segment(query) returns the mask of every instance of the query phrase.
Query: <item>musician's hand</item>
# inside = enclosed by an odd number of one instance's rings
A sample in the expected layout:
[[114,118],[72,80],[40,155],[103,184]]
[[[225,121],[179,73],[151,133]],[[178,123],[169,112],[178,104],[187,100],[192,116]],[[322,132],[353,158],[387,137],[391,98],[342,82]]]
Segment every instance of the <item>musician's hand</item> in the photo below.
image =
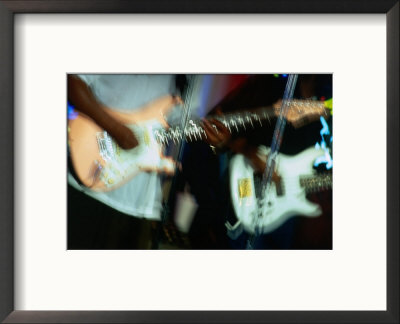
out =
[[204,119],[202,122],[203,129],[205,130],[206,136],[204,139],[207,143],[214,146],[218,148],[222,148],[226,146],[226,145],[229,141],[231,137],[231,135],[229,131],[221,122],[216,119],[212,119],[206,120]]
[[[262,174],[265,172],[268,155],[262,155],[258,153],[258,148],[257,150],[254,146],[246,151],[246,157],[250,160],[252,167],[253,167],[256,174]],[[272,181],[277,184],[279,184],[281,180],[281,176],[274,170],[272,174]]]
[[144,172],[156,172],[160,174],[164,174],[170,176],[174,175],[177,169],[182,170],[182,165],[178,162],[174,161],[171,157],[169,157],[161,155],[159,160],[157,164],[148,164],[141,166],[139,166],[140,170]]
[[109,126],[106,130],[108,131],[108,132],[122,149],[131,149],[137,146],[138,145],[138,141],[133,133],[129,128],[122,124],[118,122],[111,122]]
[[[259,154],[259,151],[257,147],[248,143],[247,138],[241,137],[234,140],[230,141],[229,147],[234,153],[238,154],[242,154],[248,158],[256,174],[261,174],[265,172],[266,165],[267,155],[263,155]],[[276,183],[280,182],[281,177],[274,171],[272,176],[272,180]]]
[[177,95],[173,95],[175,96],[172,96],[172,100],[175,106],[176,105],[183,105],[184,103],[181,97]]
[[159,173],[165,174],[170,176],[174,175],[177,169],[181,171],[182,170],[182,166],[181,163],[178,162],[169,157],[163,156],[162,158],[162,162],[160,166],[156,171]]
[[250,155],[250,160],[256,174],[262,174],[265,170],[266,165],[266,161],[262,159],[257,155],[256,154],[251,156]]

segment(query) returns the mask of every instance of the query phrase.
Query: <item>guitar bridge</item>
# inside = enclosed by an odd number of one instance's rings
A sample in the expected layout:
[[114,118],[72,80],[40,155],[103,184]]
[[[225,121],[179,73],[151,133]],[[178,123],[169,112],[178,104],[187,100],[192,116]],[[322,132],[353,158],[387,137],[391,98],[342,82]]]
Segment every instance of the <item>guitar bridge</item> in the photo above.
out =
[[96,133],[96,136],[99,149],[99,153],[103,160],[108,161],[112,160],[115,156],[115,152],[112,140],[111,138],[106,131],[102,131],[104,132],[100,132]]

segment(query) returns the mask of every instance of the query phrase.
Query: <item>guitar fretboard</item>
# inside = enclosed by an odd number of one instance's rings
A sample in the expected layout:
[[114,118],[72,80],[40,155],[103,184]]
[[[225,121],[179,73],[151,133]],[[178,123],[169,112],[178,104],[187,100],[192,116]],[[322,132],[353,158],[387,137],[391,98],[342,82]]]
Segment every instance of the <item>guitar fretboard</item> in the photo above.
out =
[[[219,121],[228,129],[230,133],[236,133],[247,129],[248,128],[263,127],[261,126],[271,125],[271,119],[279,114],[279,107],[263,107],[256,110],[237,113],[226,114],[222,116],[213,116],[207,119],[215,119]],[[177,143],[183,139],[188,142],[198,141],[206,138],[206,132],[202,126],[200,119],[196,120],[192,119],[188,121],[188,126],[184,129],[178,126],[167,129],[160,129],[155,131],[154,134],[157,141],[161,144],[166,144],[171,141]],[[319,101],[305,100],[294,100],[290,102],[290,110],[288,114],[288,118],[289,122],[297,122],[310,116],[319,116],[325,112],[324,103]]]
[[[237,114],[229,114],[222,116],[216,116],[210,117],[219,121],[232,133],[240,132],[241,130],[245,130],[249,127],[254,128],[258,126],[264,126],[271,123],[271,120],[275,115],[273,108],[269,110],[265,109],[262,113],[248,112]],[[156,140],[161,144],[166,144],[171,141],[176,143],[184,139],[188,142],[198,141],[206,138],[206,132],[203,127],[200,120],[191,120],[187,123],[190,124],[184,129],[177,127],[172,127],[165,130],[163,129],[155,131]]]
[[300,177],[300,185],[305,188],[306,192],[315,192],[328,189],[332,187],[332,174],[320,174],[322,175],[310,176],[306,176]]

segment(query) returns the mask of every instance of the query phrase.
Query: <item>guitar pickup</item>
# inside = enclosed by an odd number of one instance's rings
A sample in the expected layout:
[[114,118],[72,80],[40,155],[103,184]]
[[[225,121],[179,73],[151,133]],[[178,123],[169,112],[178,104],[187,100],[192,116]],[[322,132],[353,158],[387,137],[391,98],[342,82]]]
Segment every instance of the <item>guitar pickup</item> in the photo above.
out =
[[277,196],[283,196],[284,194],[284,192],[282,182],[280,179],[277,183],[275,183],[276,188],[276,192]]

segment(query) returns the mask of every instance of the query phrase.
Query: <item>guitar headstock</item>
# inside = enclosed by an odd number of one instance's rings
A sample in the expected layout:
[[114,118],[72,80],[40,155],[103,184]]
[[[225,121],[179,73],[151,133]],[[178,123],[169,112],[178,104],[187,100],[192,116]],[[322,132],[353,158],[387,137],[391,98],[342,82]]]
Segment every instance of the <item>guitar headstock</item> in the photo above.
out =
[[[328,112],[323,101],[309,100],[291,100],[287,102],[289,106],[286,117],[287,121],[293,125],[293,127],[298,128],[306,124],[318,120],[321,116],[328,117]],[[282,101],[281,100],[274,104],[275,113],[279,116]]]

